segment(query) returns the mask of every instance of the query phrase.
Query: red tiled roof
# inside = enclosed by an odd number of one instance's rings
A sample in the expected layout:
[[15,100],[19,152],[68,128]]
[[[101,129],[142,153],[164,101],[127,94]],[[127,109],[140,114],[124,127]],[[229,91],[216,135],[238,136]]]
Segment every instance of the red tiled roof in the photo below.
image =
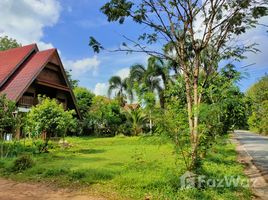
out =
[[9,77],[31,53],[38,50],[36,44],[32,44],[26,46],[12,49],[4,51],[0,51],[0,88],[4,83]]
[[4,87],[1,92],[5,93],[9,99],[16,101],[18,101],[25,89],[27,89],[32,82],[41,71],[55,51],[55,49],[51,49],[47,50],[38,52],[33,55],[21,66],[19,70],[16,71],[4,86]]
[[[56,49],[51,49],[43,51],[39,51],[36,44],[26,46],[12,49],[5,51],[0,52],[0,93],[6,94],[9,99],[18,102],[23,94],[33,82],[41,72],[48,62],[56,63],[60,68],[63,76],[70,89],[69,83],[65,72],[59,56]],[[76,101],[72,90],[70,90],[70,94],[76,111],[79,117],[81,117],[79,111],[77,107]]]

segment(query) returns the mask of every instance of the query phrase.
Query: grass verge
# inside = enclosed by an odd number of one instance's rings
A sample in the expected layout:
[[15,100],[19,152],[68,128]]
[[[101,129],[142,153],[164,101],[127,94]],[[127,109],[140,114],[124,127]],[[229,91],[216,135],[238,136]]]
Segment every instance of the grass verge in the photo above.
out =
[[[151,199],[169,199],[192,200],[197,199],[208,200],[212,199],[223,200],[227,199],[238,200],[242,199],[244,200],[251,199],[251,194],[249,188],[238,186],[234,186],[212,187],[205,184],[200,189],[186,189],[182,190],[180,187],[180,177],[185,171],[182,160],[176,159],[174,153],[172,145],[167,141],[162,142],[162,138],[156,137],[124,137],[104,138],[82,137],[70,137],[66,140],[73,146],[67,149],[55,148],[49,153],[45,154],[37,154],[33,156],[34,162],[34,167],[18,173],[11,172],[9,169],[15,159],[6,159],[0,161],[0,172],[1,176],[8,177],[20,181],[48,182],[60,187],[82,188],[96,194],[112,199],[143,199],[147,197]],[[207,179],[220,180],[226,177],[239,177],[246,179],[243,173],[243,166],[236,161],[236,154],[234,145],[223,139],[208,153],[207,157],[204,161],[201,173]]]

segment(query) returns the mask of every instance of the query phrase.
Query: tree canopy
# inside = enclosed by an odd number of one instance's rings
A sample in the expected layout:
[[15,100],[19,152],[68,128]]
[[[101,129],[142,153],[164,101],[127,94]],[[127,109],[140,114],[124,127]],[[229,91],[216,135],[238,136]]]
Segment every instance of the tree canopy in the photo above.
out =
[[[146,31],[134,39],[124,36],[126,40],[119,48],[113,51],[138,52],[142,52],[168,61],[173,64],[173,68],[176,73],[181,74],[184,82],[188,120],[191,143],[191,152],[192,161],[189,166],[189,170],[196,170],[201,135],[199,126],[200,124],[200,111],[206,89],[216,75],[217,77],[218,63],[223,60],[233,59],[240,60],[245,58],[244,53],[248,51],[256,52],[257,50],[253,44],[230,43],[240,35],[257,26],[259,18],[267,15],[267,0],[253,1],[255,0],[241,1],[211,0],[210,1],[186,0],[179,1],[177,0],[143,0],[139,1],[123,0],[110,0],[101,7],[101,11],[106,15],[109,22],[118,22],[122,25],[128,17],[133,21],[146,27]],[[99,52],[106,48],[92,36],[89,43],[95,52]],[[163,49],[151,48],[154,43],[163,44]]]
[[2,51],[14,48],[19,47],[22,45],[20,44],[14,39],[10,38],[7,36],[2,36],[4,37],[0,37],[0,51]]
[[251,86],[246,93],[247,96],[251,105],[251,109],[250,114],[248,121],[251,130],[264,134],[268,134],[268,76],[267,74],[263,77],[256,83]]
[[16,111],[16,104],[13,102],[7,99],[5,95],[0,94],[0,139],[2,139],[4,135],[4,133],[13,133],[16,127],[16,117],[15,119],[14,114]]

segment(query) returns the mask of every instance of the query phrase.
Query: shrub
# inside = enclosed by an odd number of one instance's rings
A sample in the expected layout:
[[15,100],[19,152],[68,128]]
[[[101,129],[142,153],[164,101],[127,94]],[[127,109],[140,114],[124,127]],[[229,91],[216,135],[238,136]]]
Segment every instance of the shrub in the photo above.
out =
[[103,136],[113,136],[117,133],[119,125],[122,124],[124,117],[120,110],[120,106],[119,102],[115,100],[111,100],[105,97],[101,96],[94,96],[93,100],[90,112],[89,112],[87,117],[88,119],[88,123],[91,124],[93,130],[94,129],[95,134]]
[[26,130],[31,133],[33,137],[37,137],[37,139],[40,135],[45,133],[45,139],[43,147],[41,150],[43,152],[47,152],[48,148],[48,143],[51,137],[57,137],[61,136],[64,137],[66,133],[72,125],[74,123],[73,116],[74,112],[73,110],[69,111],[65,111],[62,105],[58,104],[58,103],[55,99],[45,98],[40,98],[41,103],[39,104],[35,107],[31,109],[27,116]]
[[11,171],[18,172],[20,172],[32,167],[34,164],[33,159],[28,155],[23,155],[21,156],[14,160],[14,161],[11,167]]
[[0,94],[0,139],[2,139],[3,138],[5,133],[13,133],[17,125],[17,121],[13,114],[16,110],[16,106],[15,102],[13,102],[7,99],[8,98],[4,95]]
[[251,103],[251,114],[248,119],[248,123],[251,130],[260,133],[264,134],[268,134],[268,106],[268,75],[265,75],[265,76],[252,86],[250,88],[247,92],[247,96],[249,100]]

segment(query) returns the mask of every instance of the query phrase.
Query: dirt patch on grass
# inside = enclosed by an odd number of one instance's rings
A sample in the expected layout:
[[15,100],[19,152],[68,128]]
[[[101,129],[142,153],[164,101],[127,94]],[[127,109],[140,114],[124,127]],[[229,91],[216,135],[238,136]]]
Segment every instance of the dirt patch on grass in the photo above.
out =
[[24,183],[12,181],[13,180],[0,179],[0,200],[38,200],[56,200],[54,199],[61,200],[107,200],[103,197],[98,197],[93,195],[93,196],[80,192],[63,189],[54,188],[47,185],[39,184]]

